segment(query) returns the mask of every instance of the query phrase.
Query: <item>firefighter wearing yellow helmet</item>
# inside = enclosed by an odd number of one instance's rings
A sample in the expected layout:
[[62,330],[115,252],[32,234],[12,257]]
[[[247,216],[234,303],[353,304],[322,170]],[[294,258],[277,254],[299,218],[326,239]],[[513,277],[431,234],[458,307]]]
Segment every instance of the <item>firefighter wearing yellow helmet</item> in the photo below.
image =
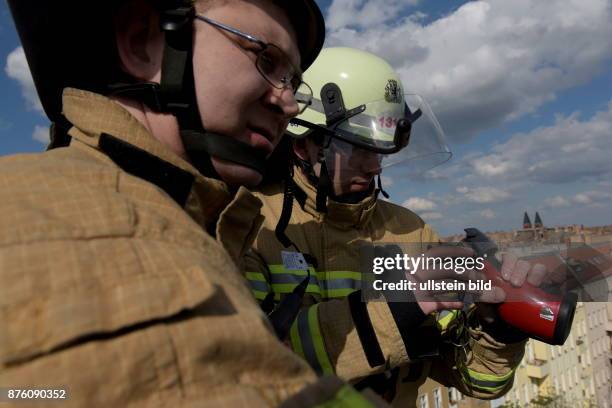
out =
[[[439,236],[419,216],[407,209],[379,199],[381,171],[392,165],[397,185],[406,181],[401,176],[429,169],[449,159],[443,131],[428,104],[419,96],[406,93],[401,80],[388,63],[373,54],[349,48],[330,48],[323,51],[304,77],[312,88],[314,97],[309,107],[287,128],[292,141],[285,153],[293,158],[293,177],[281,183],[269,183],[258,195],[264,203],[263,212],[266,219],[253,248],[244,258],[244,269],[252,290],[269,316],[278,334],[320,374],[336,374],[362,387],[371,387],[398,406],[414,406],[419,387],[429,376],[445,385],[457,387],[464,394],[486,399],[501,396],[512,387],[513,374],[524,353],[525,336],[495,322],[486,325],[473,308],[466,316],[454,309],[459,305],[453,301],[423,302],[406,293],[402,301],[363,301],[363,247],[409,246],[418,253],[437,251],[438,256],[471,255],[467,248],[428,248],[439,243]],[[481,302],[499,302],[499,298],[482,294]],[[445,277],[451,279],[460,276],[453,272]]]

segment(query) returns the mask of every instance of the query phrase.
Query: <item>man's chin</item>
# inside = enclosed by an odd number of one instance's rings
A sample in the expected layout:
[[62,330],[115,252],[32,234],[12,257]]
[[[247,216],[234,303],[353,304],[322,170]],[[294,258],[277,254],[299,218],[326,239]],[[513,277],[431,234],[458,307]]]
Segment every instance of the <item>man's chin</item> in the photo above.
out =
[[262,179],[262,175],[256,171],[248,167],[224,160],[212,157],[212,163],[215,169],[223,181],[232,186],[236,186],[254,187],[261,183]]

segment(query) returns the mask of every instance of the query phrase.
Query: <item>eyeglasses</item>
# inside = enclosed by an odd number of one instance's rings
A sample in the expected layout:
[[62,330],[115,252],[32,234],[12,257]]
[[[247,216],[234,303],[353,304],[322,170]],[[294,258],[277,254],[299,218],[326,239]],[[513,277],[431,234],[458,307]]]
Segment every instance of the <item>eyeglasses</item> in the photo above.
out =
[[205,22],[219,29],[226,31],[243,38],[260,46],[259,50],[254,52],[256,56],[255,66],[264,79],[271,85],[278,89],[284,89],[289,88],[293,91],[296,102],[298,105],[300,114],[311,104],[313,95],[312,90],[309,85],[302,81],[300,70],[294,67],[285,53],[277,46],[273,44],[265,42],[251,35],[202,15],[196,14],[195,18]]

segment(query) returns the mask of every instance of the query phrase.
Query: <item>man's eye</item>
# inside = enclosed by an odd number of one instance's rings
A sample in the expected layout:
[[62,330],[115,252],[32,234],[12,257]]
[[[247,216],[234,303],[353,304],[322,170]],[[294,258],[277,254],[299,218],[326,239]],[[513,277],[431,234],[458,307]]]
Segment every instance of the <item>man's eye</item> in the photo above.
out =
[[273,60],[268,56],[265,54],[261,54],[259,60],[259,65],[261,70],[267,73],[273,73],[275,65]]

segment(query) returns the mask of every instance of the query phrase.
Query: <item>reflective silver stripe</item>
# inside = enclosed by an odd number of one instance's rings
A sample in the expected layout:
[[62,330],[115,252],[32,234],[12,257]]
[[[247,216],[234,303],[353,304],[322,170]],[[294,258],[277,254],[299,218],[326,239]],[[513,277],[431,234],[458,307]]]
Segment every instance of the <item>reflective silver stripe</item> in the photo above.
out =
[[248,280],[250,286],[252,290],[256,290],[264,292],[270,292],[270,288],[267,282],[251,280]]
[[506,386],[513,377],[515,369],[502,376],[498,376],[487,374],[479,373],[470,369],[466,367],[462,369],[462,374],[465,380],[470,383],[477,388],[489,391],[496,391]]
[[357,289],[355,290],[361,289],[361,282],[353,279],[331,279],[329,280],[322,280],[320,283],[322,288],[326,290],[333,289]]
[[469,381],[474,387],[492,391],[495,390],[502,388],[508,383],[508,380],[498,382],[490,381],[478,380],[472,377],[469,377]]
[[[288,273],[280,274],[276,273],[271,275],[272,284],[299,284],[308,276],[298,275]],[[317,277],[313,274],[311,274],[309,284],[320,286]]]
[[[324,290],[345,289],[352,289],[356,290],[361,289],[362,286],[361,281],[353,279],[347,278],[320,280],[313,274],[311,274],[309,284],[317,286]],[[275,274],[271,275],[271,285],[287,284],[298,285],[305,279],[305,276],[286,273],[288,274]]]
[[298,333],[301,341],[302,349],[306,360],[319,376],[323,374],[323,370],[318,360],[309,327],[308,315],[309,309],[307,308],[301,310],[298,315]]

